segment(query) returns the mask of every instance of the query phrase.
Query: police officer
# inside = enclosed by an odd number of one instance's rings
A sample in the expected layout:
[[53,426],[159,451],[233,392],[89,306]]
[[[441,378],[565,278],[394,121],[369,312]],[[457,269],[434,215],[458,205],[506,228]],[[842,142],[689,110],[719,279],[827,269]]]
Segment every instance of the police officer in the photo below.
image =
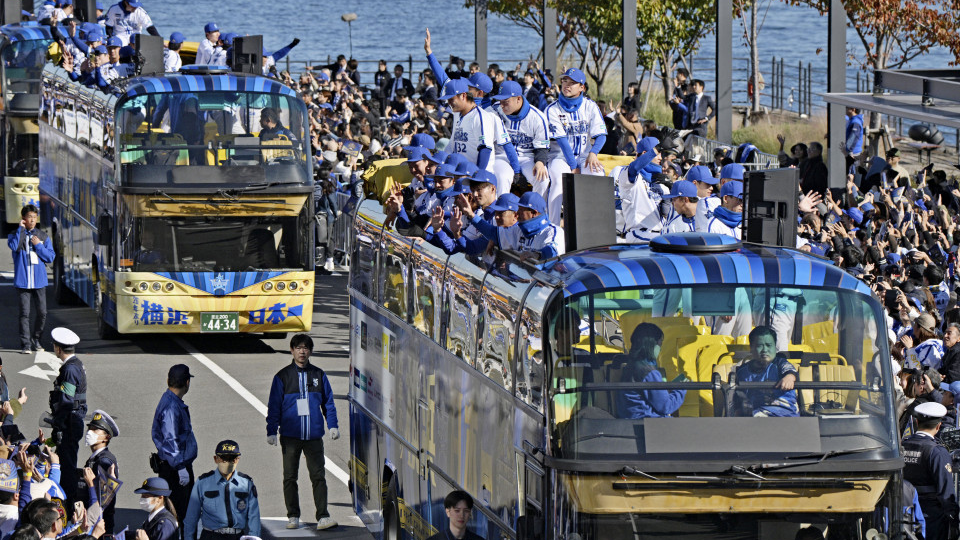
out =
[[[84,465],[84,486],[77,489],[88,489],[92,487],[96,489],[94,497],[98,498],[102,492],[101,486],[106,476],[119,480],[119,469],[117,459],[107,447],[112,438],[119,436],[119,430],[115,421],[106,412],[96,409],[87,425],[87,431],[85,435],[85,442],[93,452]],[[101,500],[106,533],[113,534],[116,498],[104,506]]]
[[189,410],[182,399],[189,390],[191,375],[187,366],[182,364],[176,364],[169,369],[167,380],[168,388],[161,398],[156,409],[152,429],[152,439],[157,449],[154,472],[166,481],[171,489],[170,499],[175,509],[181,531],[183,530],[188,501],[194,482],[192,463],[197,457],[197,443],[192,427]]
[[950,528],[957,518],[957,504],[950,453],[934,439],[947,412],[946,407],[937,402],[927,402],[919,405],[913,410],[918,422],[917,432],[903,441],[904,461],[904,479],[910,482],[916,489],[923,514],[926,522],[926,540],[945,540],[950,538]]
[[189,506],[184,521],[184,538],[191,540],[197,538],[198,521],[202,520],[203,528],[199,540],[236,540],[245,535],[259,537],[261,531],[260,514],[256,488],[251,477],[236,470],[240,455],[239,445],[233,440],[223,440],[216,447],[214,458],[217,468],[198,477],[190,496]]
[[136,532],[136,540],[176,540],[179,536],[177,519],[171,512],[172,504],[168,498],[171,493],[168,483],[163,478],[156,477],[145,480],[141,487],[135,490],[134,493],[141,495],[140,508],[148,512],[148,518]]
[[80,340],[74,332],[64,327],[57,327],[50,333],[54,344],[54,353],[63,363],[53,384],[54,388],[50,393],[49,403],[53,428],[52,437],[57,443],[57,451],[61,464],[61,484],[70,503],[79,500],[76,491],[78,483],[77,463],[79,444],[84,435],[84,420],[87,410],[86,398],[87,386],[86,374],[82,363],[75,354],[75,348]]

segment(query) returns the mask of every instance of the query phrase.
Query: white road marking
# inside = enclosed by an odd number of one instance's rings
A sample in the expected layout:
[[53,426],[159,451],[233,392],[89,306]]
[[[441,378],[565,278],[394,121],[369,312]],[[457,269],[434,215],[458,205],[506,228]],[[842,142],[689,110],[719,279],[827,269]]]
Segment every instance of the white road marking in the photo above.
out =
[[[49,352],[44,351],[40,351],[35,354],[34,364],[26,369],[18,373],[47,381],[51,380],[51,376],[55,377],[58,375],[60,366],[62,363],[56,356]],[[50,369],[44,369],[44,365],[48,366]]]
[[[267,410],[267,406],[249,391],[245,387],[213,361],[198,351],[184,339],[176,336],[173,340],[179,345],[190,355],[221,379],[262,415],[266,418]],[[325,468],[346,486],[349,481],[349,474],[337,465],[326,455]]]

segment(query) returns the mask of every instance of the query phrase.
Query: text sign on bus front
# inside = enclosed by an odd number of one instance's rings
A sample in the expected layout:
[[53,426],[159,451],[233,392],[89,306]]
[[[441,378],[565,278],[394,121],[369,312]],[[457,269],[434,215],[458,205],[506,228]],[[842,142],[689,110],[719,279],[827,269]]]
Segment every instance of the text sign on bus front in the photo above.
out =
[[201,332],[237,332],[239,328],[239,320],[238,313],[234,312],[205,312],[201,314]]

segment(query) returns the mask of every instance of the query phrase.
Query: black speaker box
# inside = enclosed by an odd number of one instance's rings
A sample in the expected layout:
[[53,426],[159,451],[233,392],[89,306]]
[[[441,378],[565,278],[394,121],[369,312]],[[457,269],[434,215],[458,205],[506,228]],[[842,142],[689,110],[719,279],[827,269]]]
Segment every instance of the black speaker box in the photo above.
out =
[[231,64],[232,71],[242,73],[247,73],[255,75],[262,75],[263,49],[263,41],[261,35],[250,36],[236,37],[233,41]]
[[[22,5],[21,0],[2,0],[2,18],[3,16],[2,25],[21,23]],[[32,12],[33,12],[33,7],[32,5],[26,10]]]
[[91,22],[96,23],[97,19],[96,0],[74,0],[74,16],[78,21],[85,22]]
[[744,185],[744,198],[743,241],[774,246],[796,247],[799,174],[797,168],[784,168],[749,172]]
[[613,177],[609,176],[600,176],[568,173],[563,175],[563,225],[567,252],[616,243],[615,208]]
[[163,37],[144,34],[136,34],[134,37],[134,46],[137,52],[142,56],[144,62],[140,74],[143,75],[160,74],[164,73],[163,53],[164,47]]

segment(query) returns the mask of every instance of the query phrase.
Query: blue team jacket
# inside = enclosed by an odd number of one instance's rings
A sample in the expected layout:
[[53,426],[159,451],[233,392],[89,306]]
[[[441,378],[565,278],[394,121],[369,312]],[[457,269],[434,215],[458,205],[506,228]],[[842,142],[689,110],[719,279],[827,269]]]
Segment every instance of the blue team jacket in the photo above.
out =
[[[329,428],[338,428],[333,392],[328,379],[322,369],[309,363],[303,368],[299,368],[292,360],[289,365],[279,371],[274,377],[268,402],[267,425],[267,436],[278,434],[282,436],[305,440],[322,439],[324,432],[324,417]],[[299,414],[297,403],[299,399],[307,399],[307,414],[303,415]]]
[[[14,284],[17,289],[34,289],[43,288],[48,285],[47,273],[45,265],[54,262],[55,252],[49,237],[42,231],[36,228],[30,231],[26,231],[25,227],[21,226],[8,236],[8,246],[12,251],[14,266]],[[29,236],[37,236],[42,242],[34,246],[30,243]],[[37,256],[37,264],[30,264],[30,252],[35,252]]]

